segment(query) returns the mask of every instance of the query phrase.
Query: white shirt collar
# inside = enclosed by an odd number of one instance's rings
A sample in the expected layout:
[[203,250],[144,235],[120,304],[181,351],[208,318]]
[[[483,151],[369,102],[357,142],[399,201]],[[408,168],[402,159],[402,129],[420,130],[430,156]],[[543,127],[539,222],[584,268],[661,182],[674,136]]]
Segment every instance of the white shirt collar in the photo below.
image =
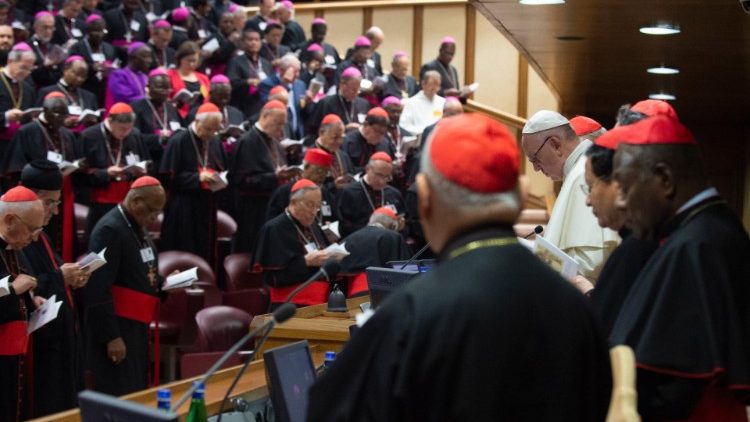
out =
[[589,140],[582,140],[571,153],[567,158],[564,165],[564,169],[563,181],[573,168],[578,161],[593,143]]
[[713,187],[709,187],[694,196],[686,202],[677,210],[675,214],[678,214],[687,209],[693,206],[698,203],[715,196],[719,196],[718,191]]

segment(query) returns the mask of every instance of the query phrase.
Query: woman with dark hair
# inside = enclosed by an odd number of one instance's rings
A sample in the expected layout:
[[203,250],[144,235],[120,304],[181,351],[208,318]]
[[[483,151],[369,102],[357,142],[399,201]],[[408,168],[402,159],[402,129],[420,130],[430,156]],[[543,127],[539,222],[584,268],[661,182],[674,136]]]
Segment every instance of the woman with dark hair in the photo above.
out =
[[[210,85],[208,77],[204,74],[196,70],[200,64],[200,49],[196,43],[192,42],[184,42],[179,48],[175,55],[176,68],[168,70],[168,74],[171,81],[172,90],[169,97],[174,101],[184,125],[189,124],[192,120],[198,107],[209,97]],[[186,95],[189,93],[193,95]]]

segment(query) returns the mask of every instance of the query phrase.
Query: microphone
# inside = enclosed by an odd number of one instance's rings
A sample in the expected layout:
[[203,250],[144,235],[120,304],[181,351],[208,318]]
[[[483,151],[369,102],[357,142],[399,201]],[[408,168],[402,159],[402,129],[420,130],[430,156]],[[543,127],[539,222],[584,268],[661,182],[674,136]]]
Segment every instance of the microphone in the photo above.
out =
[[329,258],[320,268],[317,272],[291,292],[285,303],[290,303],[293,298],[301,291],[315,281],[320,279],[321,275],[329,282],[337,276],[341,269],[340,263],[333,258]]
[[414,254],[404,265],[399,268],[399,270],[402,270],[417,259],[420,256],[429,248],[431,242],[427,242],[427,244]]
[[[174,412],[190,397],[200,384],[204,383],[233,355],[253,337],[263,330],[267,329],[266,334],[270,333],[271,329],[278,323],[283,323],[294,315],[296,311],[296,306],[289,303],[284,303],[273,312],[271,319],[262,325],[250,331],[233,345],[230,349],[226,351],[216,363],[208,369],[198,382],[193,385],[180,398],[170,410]],[[248,363],[251,361],[258,347],[255,347],[248,357]],[[238,375],[237,380],[244,370],[243,368]]]
[[541,225],[537,225],[532,232],[528,233],[525,237],[524,235],[524,239],[528,239],[530,237],[535,234],[539,234],[543,232],[543,228]]

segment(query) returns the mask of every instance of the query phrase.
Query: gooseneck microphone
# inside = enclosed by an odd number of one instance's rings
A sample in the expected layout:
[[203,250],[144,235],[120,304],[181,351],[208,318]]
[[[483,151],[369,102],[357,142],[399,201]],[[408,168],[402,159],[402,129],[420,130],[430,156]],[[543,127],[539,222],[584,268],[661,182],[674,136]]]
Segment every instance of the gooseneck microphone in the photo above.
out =
[[[264,330],[268,333],[276,324],[284,322],[293,316],[296,311],[296,306],[289,303],[284,303],[273,312],[271,319],[262,325],[250,331],[233,345],[229,350],[227,350],[215,364],[207,370],[198,383],[194,383],[172,407],[171,411],[175,412],[188,398],[192,397],[192,393],[197,389],[199,385],[204,383],[232,356],[253,337]],[[259,347],[255,347],[253,351],[247,358],[249,363]],[[243,371],[241,370],[236,379],[238,379]]]
[[528,233],[525,237],[524,235],[524,239],[527,239],[533,235],[542,233],[544,229],[543,228],[541,225],[537,225],[532,232]]
[[430,244],[430,242],[426,242],[428,243],[418,251],[403,265],[398,269],[401,270],[405,269],[408,265],[412,263],[419,257],[429,248]]

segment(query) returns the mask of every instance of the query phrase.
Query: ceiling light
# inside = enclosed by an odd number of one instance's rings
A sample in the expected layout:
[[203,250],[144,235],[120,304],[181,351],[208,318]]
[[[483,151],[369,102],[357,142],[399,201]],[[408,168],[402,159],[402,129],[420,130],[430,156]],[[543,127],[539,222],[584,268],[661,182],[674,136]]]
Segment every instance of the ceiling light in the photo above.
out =
[[543,5],[564,4],[565,0],[520,0],[520,4],[525,5]]
[[640,28],[640,32],[645,34],[652,35],[668,35],[677,34],[681,32],[679,27],[674,25],[666,24],[656,24],[658,25],[646,26]]
[[658,67],[654,67],[646,69],[648,73],[654,74],[667,75],[678,74],[680,73],[679,69],[670,67],[660,66]]
[[649,97],[651,99],[657,100],[672,101],[676,100],[676,96],[675,96],[671,94],[660,92],[662,93],[658,93],[650,94]]

